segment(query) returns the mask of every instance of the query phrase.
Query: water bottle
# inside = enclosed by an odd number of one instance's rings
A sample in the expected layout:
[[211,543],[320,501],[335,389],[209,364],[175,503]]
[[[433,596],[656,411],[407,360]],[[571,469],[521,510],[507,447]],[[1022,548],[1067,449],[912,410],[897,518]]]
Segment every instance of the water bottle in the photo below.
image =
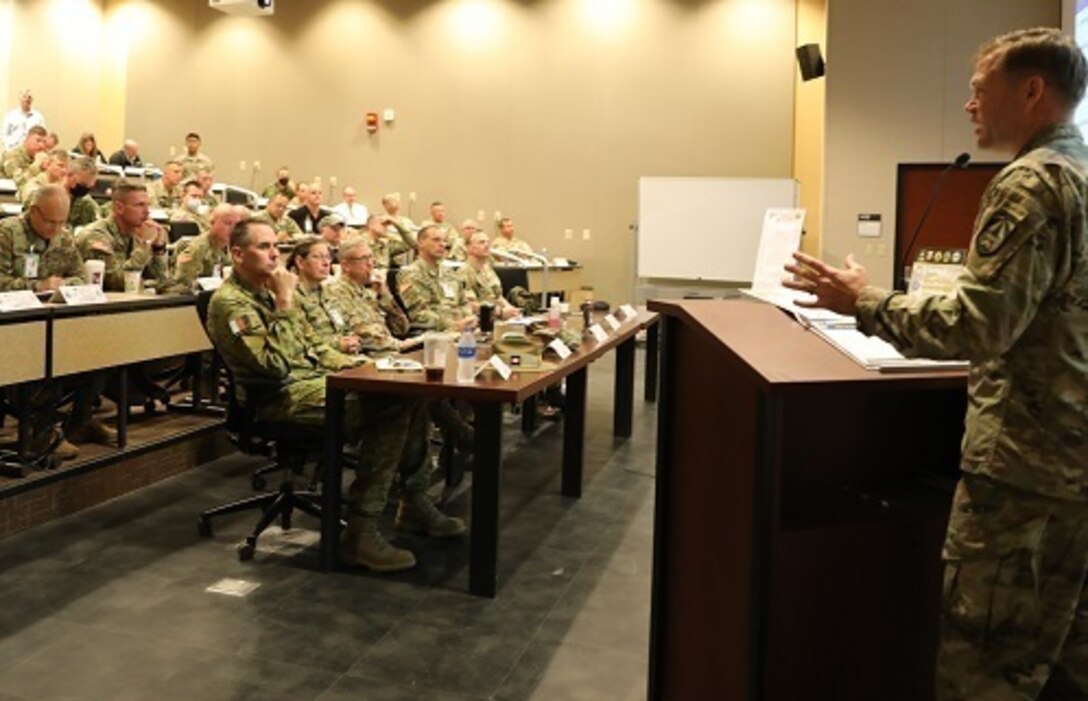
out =
[[474,381],[475,375],[475,362],[477,351],[476,340],[474,335],[470,330],[466,329],[462,333],[458,341],[457,348],[457,381],[460,383],[470,383]]
[[556,329],[561,328],[562,322],[560,308],[560,302],[558,297],[552,297],[548,313],[548,327]]

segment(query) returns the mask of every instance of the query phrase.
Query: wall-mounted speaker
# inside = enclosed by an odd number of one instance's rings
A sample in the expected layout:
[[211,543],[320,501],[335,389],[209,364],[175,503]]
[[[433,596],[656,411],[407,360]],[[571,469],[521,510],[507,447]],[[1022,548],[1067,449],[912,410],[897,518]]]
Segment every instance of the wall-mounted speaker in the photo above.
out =
[[807,81],[824,76],[826,67],[818,44],[813,43],[800,46],[796,50],[796,54],[799,66],[801,72],[802,80]]

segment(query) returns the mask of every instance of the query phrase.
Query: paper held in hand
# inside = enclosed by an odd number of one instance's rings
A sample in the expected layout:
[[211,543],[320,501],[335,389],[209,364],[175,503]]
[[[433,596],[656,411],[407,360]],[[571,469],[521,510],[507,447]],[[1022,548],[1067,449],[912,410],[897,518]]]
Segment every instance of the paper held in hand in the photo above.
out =
[[805,211],[801,209],[769,209],[765,217],[751,289],[741,291],[748,295],[773,304],[792,314],[799,322],[866,369],[887,372],[949,370],[955,371],[968,368],[966,361],[943,361],[921,358],[906,358],[895,347],[879,338],[867,336],[857,330],[855,318],[820,309],[810,309],[797,306],[796,301],[809,296],[784,288],[782,281],[786,274],[783,267],[792,261],[792,253],[799,249]]

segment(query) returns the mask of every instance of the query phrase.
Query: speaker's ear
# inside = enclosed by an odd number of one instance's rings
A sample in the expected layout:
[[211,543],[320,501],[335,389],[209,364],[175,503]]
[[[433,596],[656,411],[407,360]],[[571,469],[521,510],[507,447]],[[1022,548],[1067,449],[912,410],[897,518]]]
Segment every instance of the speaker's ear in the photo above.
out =
[[808,81],[825,75],[825,64],[821,54],[819,45],[814,43],[801,46],[796,49],[797,58],[803,81]]

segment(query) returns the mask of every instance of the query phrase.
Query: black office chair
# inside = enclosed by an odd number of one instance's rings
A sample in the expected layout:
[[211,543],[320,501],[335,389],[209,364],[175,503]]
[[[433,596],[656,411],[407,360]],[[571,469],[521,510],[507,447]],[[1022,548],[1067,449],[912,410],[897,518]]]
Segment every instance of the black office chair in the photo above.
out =
[[[283,473],[278,490],[244,498],[206,510],[200,514],[198,529],[201,536],[212,536],[212,519],[217,516],[257,509],[263,512],[253,530],[238,547],[239,558],[246,561],[253,557],[259,535],[278,519],[285,530],[291,528],[292,514],[296,509],[321,520],[320,496],[316,491],[295,489],[292,476],[304,474],[306,465],[320,462],[324,436],[320,428],[307,428],[295,423],[264,421],[257,418],[256,414],[261,398],[277,386],[275,382],[247,381],[243,384],[234,377],[225,362],[220,362],[226,379],[227,393],[226,427],[232,441],[244,454],[265,456],[271,461],[272,469]],[[197,297],[197,308],[202,324],[206,323],[211,292],[204,292]],[[241,401],[239,389],[245,388],[246,400]]]

